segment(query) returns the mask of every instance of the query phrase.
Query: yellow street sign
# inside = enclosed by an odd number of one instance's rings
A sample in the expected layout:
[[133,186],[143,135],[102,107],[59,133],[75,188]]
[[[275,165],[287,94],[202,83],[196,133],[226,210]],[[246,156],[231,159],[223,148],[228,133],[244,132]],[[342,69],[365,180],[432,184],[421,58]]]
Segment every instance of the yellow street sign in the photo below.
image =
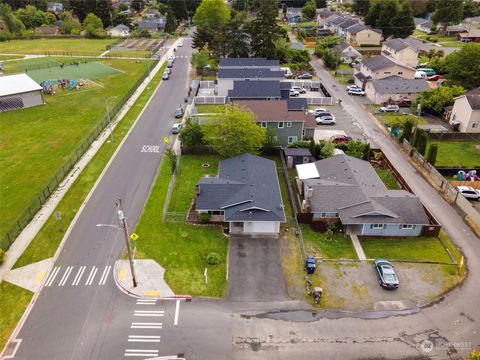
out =
[[167,143],[169,142],[169,138],[168,137],[164,137],[164,142]]
[[130,238],[134,241],[136,241],[139,237],[136,233],[132,233],[130,236]]

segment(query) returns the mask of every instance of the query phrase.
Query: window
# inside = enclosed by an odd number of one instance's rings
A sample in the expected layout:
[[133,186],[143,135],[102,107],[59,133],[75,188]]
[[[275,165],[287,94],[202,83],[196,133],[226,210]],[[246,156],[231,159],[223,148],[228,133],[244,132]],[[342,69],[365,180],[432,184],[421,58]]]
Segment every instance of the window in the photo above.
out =
[[410,230],[414,228],[414,225],[412,224],[403,224],[402,226],[401,224],[401,229],[406,230]]
[[371,229],[378,230],[383,229],[385,228],[385,224],[371,224],[370,227]]
[[292,127],[292,122],[287,122],[286,125],[288,127]]
[[267,123],[265,122],[261,122],[260,125],[262,128],[267,128]]
[[391,74],[391,72],[384,72],[384,74]]
[[305,136],[306,135],[306,131],[304,128],[302,131],[302,136]]
[[288,143],[290,144],[297,141],[297,136],[289,136],[288,139]]
[[208,214],[213,215],[223,215],[224,213],[224,211],[208,211]]
[[278,128],[284,128],[284,122],[278,122]]
[[480,123],[472,123],[472,128],[480,128]]
[[398,72],[399,75],[403,74],[403,72],[399,71],[401,72]]
[[320,217],[325,218],[336,218],[338,217],[338,213],[332,212],[322,212],[321,214],[320,212]]

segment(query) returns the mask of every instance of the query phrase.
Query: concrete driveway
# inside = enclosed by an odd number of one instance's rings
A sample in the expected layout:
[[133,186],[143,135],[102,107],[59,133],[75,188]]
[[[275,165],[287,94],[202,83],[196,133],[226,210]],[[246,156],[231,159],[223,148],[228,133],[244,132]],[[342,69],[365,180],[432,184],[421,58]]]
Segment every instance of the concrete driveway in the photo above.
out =
[[262,237],[252,237],[244,235],[232,235],[230,239],[228,280],[229,284],[228,288],[227,299],[231,301],[279,301],[288,299],[286,291],[285,282],[281,265],[280,252],[280,240],[266,236]]
[[358,121],[354,118],[341,107],[343,106],[336,104],[329,106],[317,106],[324,108],[335,116],[337,122],[333,125],[317,125],[315,129],[314,139],[317,141],[322,140],[326,140],[330,139],[332,135],[346,135],[351,137],[355,139],[364,139],[364,133]]

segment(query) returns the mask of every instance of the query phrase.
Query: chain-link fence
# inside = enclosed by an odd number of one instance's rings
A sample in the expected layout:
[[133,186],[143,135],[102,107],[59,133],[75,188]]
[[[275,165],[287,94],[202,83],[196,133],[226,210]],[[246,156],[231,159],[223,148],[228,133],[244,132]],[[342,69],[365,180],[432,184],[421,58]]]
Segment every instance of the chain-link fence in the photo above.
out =
[[[143,82],[151,70],[147,69],[130,89],[112,109],[107,113],[103,117],[91,132],[72,154],[70,157],[32,201],[30,205],[24,210],[21,216],[17,219],[6,233],[1,235],[0,242],[0,248],[7,250],[11,245],[22,230],[26,227],[57,187],[64,179],[77,162],[84,154],[93,142],[117,114],[123,106]],[[154,68],[158,62],[157,60],[151,68]]]

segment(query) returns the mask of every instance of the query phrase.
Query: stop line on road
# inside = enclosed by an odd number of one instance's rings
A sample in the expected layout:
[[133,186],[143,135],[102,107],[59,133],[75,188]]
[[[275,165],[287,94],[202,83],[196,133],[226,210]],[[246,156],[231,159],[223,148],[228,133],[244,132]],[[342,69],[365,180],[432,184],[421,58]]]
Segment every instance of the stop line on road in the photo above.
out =
[[61,287],[70,286],[89,286],[96,285],[100,286],[105,285],[109,275],[110,275],[112,268],[111,264],[103,267],[91,266],[92,267],[84,266],[67,266],[63,268],[60,266],[54,267],[49,274],[45,283],[45,287],[52,287],[57,286]]

